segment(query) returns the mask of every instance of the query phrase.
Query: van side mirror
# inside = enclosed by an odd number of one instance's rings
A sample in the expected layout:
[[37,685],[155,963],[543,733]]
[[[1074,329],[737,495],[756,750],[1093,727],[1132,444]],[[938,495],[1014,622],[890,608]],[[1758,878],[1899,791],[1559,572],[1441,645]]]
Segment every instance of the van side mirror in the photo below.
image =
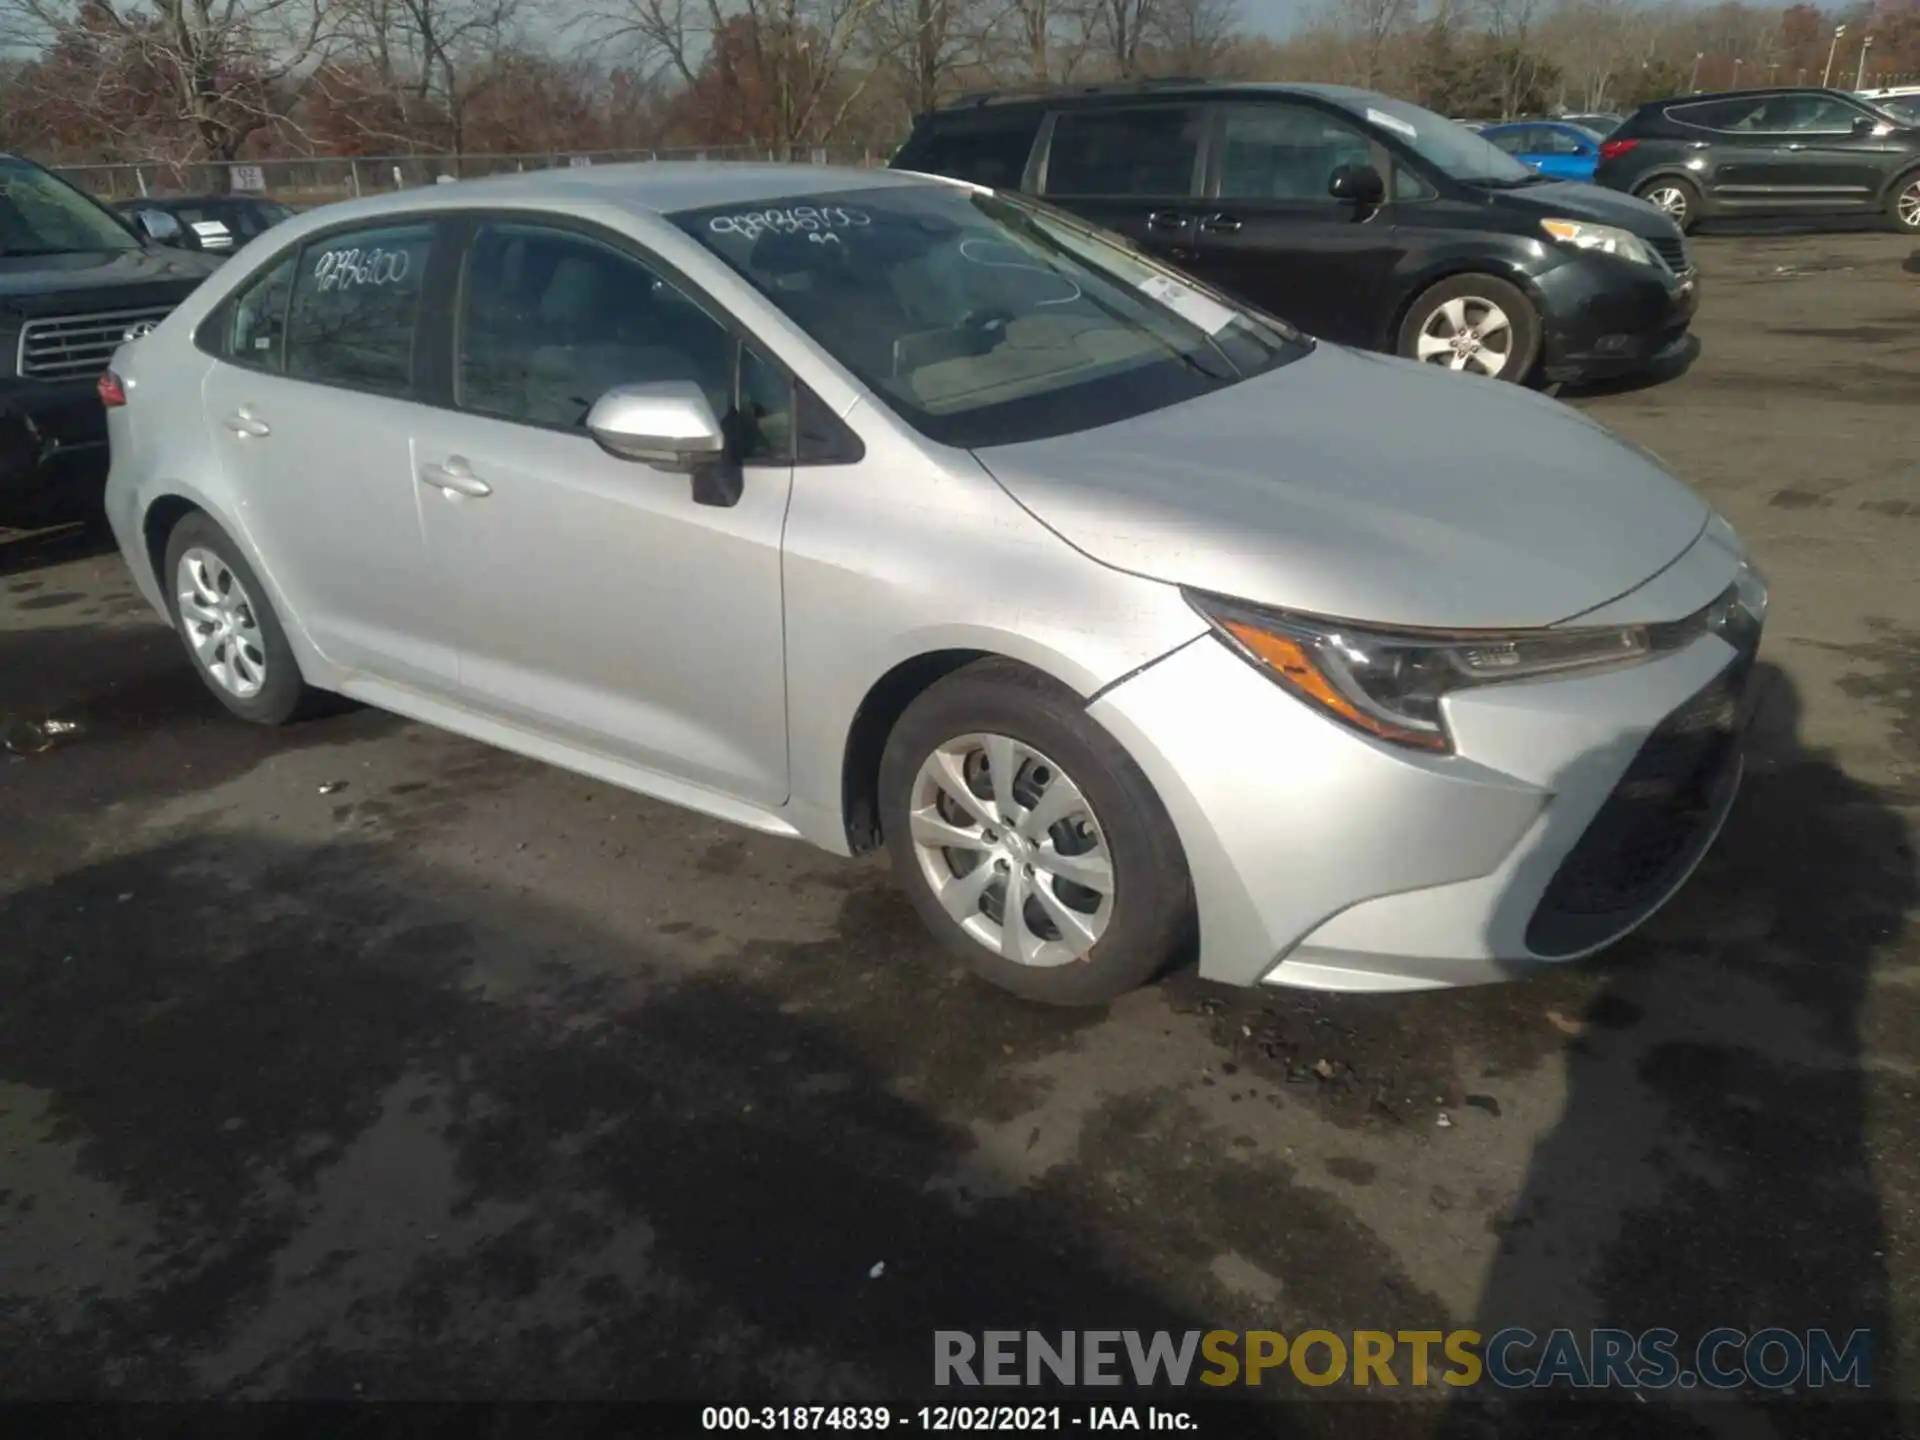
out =
[[1329,177],[1328,192],[1333,198],[1364,208],[1379,206],[1385,199],[1385,184],[1379,172],[1370,164],[1348,164],[1337,167]]

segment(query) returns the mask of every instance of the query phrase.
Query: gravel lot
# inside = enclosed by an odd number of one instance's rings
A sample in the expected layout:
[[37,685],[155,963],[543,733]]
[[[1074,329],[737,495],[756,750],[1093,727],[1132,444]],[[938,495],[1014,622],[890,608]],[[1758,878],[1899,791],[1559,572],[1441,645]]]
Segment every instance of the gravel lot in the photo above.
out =
[[[932,949],[879,863],[853,863],[731,829],[375,712],[349,712],[273,734],[225,721],[99,543],[59,536],[0,545],[0,715],[77,721],[50,751],[0,762],[0,1385],[11,1396],[698,1396],[708,1400],[901,1398],[927,1387],[934,1327],[1392,1329],[1468,1325],[1873,1328],[1879,1380],[1919,1400],[1920,890],[1914,846],[1920,782],[1920,253],[1890,234],[1702,238],[1701,355],[1665,384],[1566,398],[1663,456],[1741,527],[1776,586],[1754,766],[1723,840],[1695,882],[1642,934],[1603,960],[1523,984],[1431,996],[1356,998],[1220,991],[1183,977],[1094,1014],[1028,1008],[966,979]],[[1635,1405],[1632,1433],[1866,1434],[1894,1419],[1857,1405],[1815,1424],[1803,1409]],[[1526,1416],[1415,1406],[1394,1418],[1429,1432],[1530,1431]],[[1332,1408],[1308,1406],[1284,1434],[1338,1430]]]

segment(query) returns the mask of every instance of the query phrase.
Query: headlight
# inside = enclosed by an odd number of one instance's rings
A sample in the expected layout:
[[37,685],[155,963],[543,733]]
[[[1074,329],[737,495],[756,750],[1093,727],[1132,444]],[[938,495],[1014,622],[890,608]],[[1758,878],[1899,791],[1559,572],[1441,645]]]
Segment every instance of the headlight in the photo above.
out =
[[1341,622],[1265,611],[1209,595],[1187,592],[1187,599],[1231,646],[1290,692],[1346,724],[1382,740],[1442,754],[1453,748],[1441,715],[1441,700],[1455,691],[1482,685],[1631,664],[1699,638],[1709,611],[1666,625],[1417,634],[1393,634]]
[[1646,242],[1639,237],[1620,228],[1580,220],[1549,218],[1541,221],[1542,228],[1554,239],[1575,248],[1610,254],[1636,263],[1654,264],[1654,257]]

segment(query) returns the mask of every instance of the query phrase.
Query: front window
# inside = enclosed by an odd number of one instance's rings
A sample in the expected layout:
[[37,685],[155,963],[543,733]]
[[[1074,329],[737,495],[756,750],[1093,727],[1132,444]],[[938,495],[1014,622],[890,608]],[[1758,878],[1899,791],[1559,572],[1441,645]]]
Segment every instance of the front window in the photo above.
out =
[[16,159],[0,158],[0,258],[70,253],[137,250],[143,247],[135,235],[106,209],[64,181],[37,166]]
[[1337,96],[1335,101],[1357,116],[1394,137],[1429,164],[1457,182],[1503,188],[1535,183],[1541,178],[1536,173],[1472,130],[1422,107],[1383,95],[1367,94],[1359,97]]
[[750,282],[914,427],[940,443],[969,447],[1005,444],[1092,429],[1220,389],[1304,354],[1311,343],[1287,328],[1161,266],[1123,242],[1032,201],[929,184],[807,196],[679,213],[671,219]]

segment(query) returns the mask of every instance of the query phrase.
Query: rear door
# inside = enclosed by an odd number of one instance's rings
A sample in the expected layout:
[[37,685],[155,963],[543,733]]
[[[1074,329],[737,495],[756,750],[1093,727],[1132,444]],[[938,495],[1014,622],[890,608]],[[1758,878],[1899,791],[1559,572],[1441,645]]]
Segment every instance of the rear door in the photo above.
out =
[[1195,273],[1314,334],[1340,343],[1373,345],[1396,294],[1390,278],[1403,253],[1388,204],[1367,212],[1329,195],[1330,176],[1344,165],[1371,165],[1385,177],[1393,173],[1388,155],[1351,120],[1305,103],[1272,99],[1218,105],[1205,198],[1194,221]]
[[1204,104],[1175,102],[1058,111],[1050,117],[1038,188],[1051,201],[1099,225],[1122,234],[1176,264],[1187,265],[1194,259],[1198,197],[1204,168],[1209,112]]
[[1597,162],[1597,146],[1568,126],[1538,125],[1529,128],[1528,149],[1522,159],[1540,172],[1557,179],[1584,181],[1592,179]]
[[242,500],[236,520],[317,648],[338,665],[425,690],[452,692],[456,659],[447,639],[453,610],[428,577],[409,441],[423,381],[421,361],[425,283],[441,231],[433,222],[399,219],[325,233],[265,269],[223,309],[225,331],[201,391],[212,443]]

